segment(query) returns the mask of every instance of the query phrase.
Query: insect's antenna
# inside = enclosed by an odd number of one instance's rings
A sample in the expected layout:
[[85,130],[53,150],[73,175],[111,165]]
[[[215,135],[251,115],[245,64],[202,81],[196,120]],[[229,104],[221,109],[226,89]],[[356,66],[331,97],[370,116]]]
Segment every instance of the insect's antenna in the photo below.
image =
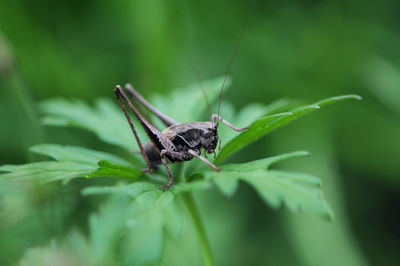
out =
[[252,13],[253,12],[256,1],[257,0],[253,0],[248,14],[246,18],[243,26],[240,33],[239,37],[237,41],[234,49],[233,54],[229,63],[224,79],[222,84],[220,93],[219,97],[218,110],[218,119],[217,126],[218,126],[220,118],[220,108],[223,91],[229,74],[230,73],[232,64],[237,52],[239,45]]
[[[204,87],[204,85],[200,76],[200,73],[198,69],[192,54],[191,53],[189,49],[187,51],[190,59],[193,70],[200,86],[204,97],[206,101],[209,113],[210,119],[211,117],[211,109],[209,101],[207,96],[206,91]],[[211,121],[212,123],[214,122],[212,121]]]

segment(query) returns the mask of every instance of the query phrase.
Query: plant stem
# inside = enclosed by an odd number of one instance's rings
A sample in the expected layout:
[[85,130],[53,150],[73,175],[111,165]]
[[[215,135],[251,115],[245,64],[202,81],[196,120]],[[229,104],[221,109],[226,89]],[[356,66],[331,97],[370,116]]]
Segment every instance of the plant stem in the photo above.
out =
[[212,257],[211,250],[207,237],[203,223],[200,216],[199,210],[195,202],[192,194],[190,193],[184,193],[183,195],[183,199],[188,209],[193,222],[195,228],[199,239],[203,257],[204,263],[205,266],[213,266],[214,264]]

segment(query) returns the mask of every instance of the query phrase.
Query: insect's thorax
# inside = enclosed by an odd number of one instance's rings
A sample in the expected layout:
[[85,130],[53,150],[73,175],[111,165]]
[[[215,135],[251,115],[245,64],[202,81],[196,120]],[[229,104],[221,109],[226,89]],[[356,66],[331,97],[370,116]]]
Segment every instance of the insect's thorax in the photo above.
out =
[[215,126],[209,121],[204,122],[193,122],[175,125],[169,127],[164,130],[163,133],[166,136],[172,141],[178,151],[186,151],[190,149],[198,151],[202,148],[208,153],[213,153],[217,145],[218,141],[218,134]]

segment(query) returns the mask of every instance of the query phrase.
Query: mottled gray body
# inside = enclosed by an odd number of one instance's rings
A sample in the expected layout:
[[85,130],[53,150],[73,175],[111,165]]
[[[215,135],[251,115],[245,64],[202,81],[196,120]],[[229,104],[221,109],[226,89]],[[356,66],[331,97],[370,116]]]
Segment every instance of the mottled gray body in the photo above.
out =
[[[180,153],[181,156],[172,156],[166,155],[170,163],[191,160],[194,156],[188,152],[190,150],[194,151],[200,156],[202,148],[205,153],[214,153],[216,147],[218,143],[218,133],[211,121],[207,121],[205,122],[193,122],[169,126],[169,127],[162,131],[162,134],[172,142],[174,146],[174,151]],[[160,153],[152,142],[144,144],[144,149],[145,153],[149,159],[152,166],[154,167],[162,163]]]

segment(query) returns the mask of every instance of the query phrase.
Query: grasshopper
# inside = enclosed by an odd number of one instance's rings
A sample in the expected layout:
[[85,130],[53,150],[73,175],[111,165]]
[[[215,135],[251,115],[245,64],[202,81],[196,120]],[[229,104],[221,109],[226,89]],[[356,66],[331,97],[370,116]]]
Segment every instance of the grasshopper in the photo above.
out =
[[[186,161],[196,158],[209,166],[216,171],[220,171],[220,169],[201,155],[201,149],[206,157],[209,154],[214,154],[214,159],[216,155],[215,151],[219,142],[219,149],[221,146],[221,140],[218,134],[218,128],[220,121],[237,132],[245,131],[249,127],[238,128],[222,118],[220,115],[220,107],[223,90],[228,76],[230,72],[231,66],[247,23],[254,6],[254,1],[245,22],[236,45],[221,87],[217,114],[210,114],[210,120],[202,122],[190,122],[181,124],[155,108],[138,93],[131,84],[126,84],[125,89],[128,95],[132,98],[133,102],[141,104],[162,121],[166,127],[162,132],[148,121],[151,120],[144,118],[145,113],[141,114],[138,109],[142,110],[140,105],[134,106],[120,85],[117,85],[114,90],[117,100],[128,122],[138,144],[141,153],[148,167],[142,170],[151,173],[152,169],[163,163],[169,178],[168,184],[160,187],[166,190],[173,185],[173,177],[168,167],[168,163],[172,163]],[[136,117],[151,141],[143,146],[127,111],[125,103]],[[204,87],[202,89],[205,95]]]

